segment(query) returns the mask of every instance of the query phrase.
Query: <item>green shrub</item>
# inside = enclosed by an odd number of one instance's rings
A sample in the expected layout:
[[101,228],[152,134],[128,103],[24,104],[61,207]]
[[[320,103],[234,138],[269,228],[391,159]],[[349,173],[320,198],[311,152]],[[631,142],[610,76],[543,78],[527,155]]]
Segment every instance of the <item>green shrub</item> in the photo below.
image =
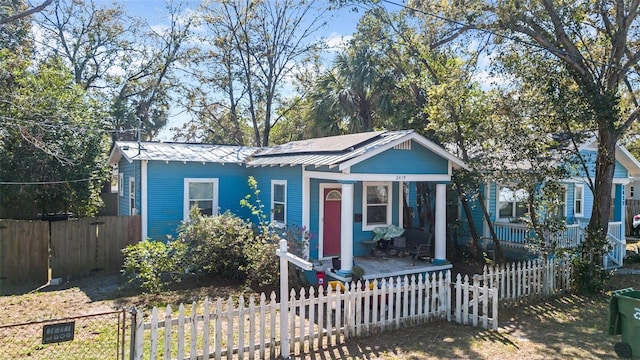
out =
[[242,219],[228,212],[215,216],[202,216],[196,208],[191,211],[189,221],[180,226],[177,240],[185,245],[186,249],[182,264],[187,271],[208,276],[234,280],[243,280],[245,276],[244,272],[240,271],[246,264],[245,255],[243,251],[245,244],[252,242],[253,234],[251,225]]
[[246,263],[242,268],[246,276],[247,285],[255,288],[274,287],[279,284],[279,258],[275,255],[278,248],[278,237],[268,233],[267,236],[259,236],[254,240],[246,243],[243,250],[246,258]]
[[181,244],[173,242],[168,244],[158,241],[145,240],[133,245],[129,245],[123,250],[124,258],[123,273],[127,278],[129,283],[139,283],[145,292],[158,293],[163,289],[167,282],[174,281],[179,279],[180,268],[179,264],[183,257],[184,248]]

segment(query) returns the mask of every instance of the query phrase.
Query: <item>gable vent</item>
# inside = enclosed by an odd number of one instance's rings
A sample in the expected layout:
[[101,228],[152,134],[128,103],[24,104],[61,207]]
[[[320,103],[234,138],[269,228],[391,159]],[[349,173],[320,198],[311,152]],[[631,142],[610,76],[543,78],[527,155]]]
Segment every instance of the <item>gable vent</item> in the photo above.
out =
[[411,150],[411,140],[408,140],[406,141],[394,146],[394,149],[399,150]]

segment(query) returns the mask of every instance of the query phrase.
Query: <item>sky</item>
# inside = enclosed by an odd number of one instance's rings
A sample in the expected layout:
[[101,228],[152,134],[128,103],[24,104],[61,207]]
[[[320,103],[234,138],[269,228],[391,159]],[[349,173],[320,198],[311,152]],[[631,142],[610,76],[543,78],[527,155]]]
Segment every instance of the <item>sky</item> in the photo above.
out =
[[[331,15],[326,19],[326,25],[317,32],[317,37],[323,37],[331,49],[338,51],[341,44],[349,38],[355,31],[358,20],[364,13],[363,8],[356,12],[349,8],[346,8],[330,12]],[[161,26],[166,23],[165,17],[166,13],[164,0],[121,0],[128,14],[145,19],[151,27]],[[171,113],[169,121],[156,140],[170,141],[172,136],[170,128],[179,126],[189,120],[189,115],[180,109],[174,108]],[[184,0],[184,4],[189,8],[196,9],[201,2],[198,0]],[[97,0],[96,3],[108,5],[112,2],[109,0]],[[333,54],[328,54],[328,61],[333,60]],[[329,1],[324,1],[323,4],[329,5]]]

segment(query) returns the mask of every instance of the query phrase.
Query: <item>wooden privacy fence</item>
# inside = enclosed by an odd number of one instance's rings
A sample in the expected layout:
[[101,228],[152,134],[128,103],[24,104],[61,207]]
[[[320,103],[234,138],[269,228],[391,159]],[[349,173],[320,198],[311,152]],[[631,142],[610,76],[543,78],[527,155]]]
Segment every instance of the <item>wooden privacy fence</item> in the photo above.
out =
[[558,293],[570,290],[571,282],[571,260],[567,257],[560,257],[546,260],[541,259],[531,260],[524,262],[510,263],[500,267],[491,267],[485,266],[481,275],[473,275],[473,284],[484,285],[498,289],[500,302],[508,304],[516,303],[551,297]]
[[[472,284],[459,278],[452,285],[450,271],[429,276],[407,277],[385,280],[379,282],[351,283],[350,288],[340,292],[330,288],[327,292],[313,288],[291,291],[288,314],[289,330],[288,338],[294,352],[299,354],[341,343],[346,338],[363,336],[440,319],[451,321],[453,313],[457,322],[498,330],[498,306],[497,289]],[[132,359],[155,358],[174,359],[216,359],[236,357],[240,359],[275,358],[282,338],[279,333],[280,305],[276,303],[276,294],[272,292],[268,301],[264,293],[257,300],[253,295],[246,301],[242,296],[236,303],[231,297],[225,303],[220,299],[212,303],[207,299],[201,304],[194,303],[187,307],[181,304],[176,315],[169,305],[164,311],[154,307],[150,314],[137,313],[134,322]],[[452,307],[452,295],[456,299]]]
[[114,274],[120,271],[124,259],[121,250],[128,245],[139,242],[141,235],[141,224],[139,216],[106,216],[59,221],[0,220],[0,281],[14,283],[46,283],[49,279],[49,268],[51,272],[51,278],[70,279],[84,277],[96,272]]
[[46,283],[48,280],[48,253],[49,231],[49,223],[42,221],[14,220],[4,220],[0,219],[0,284],[6,282],[29,282]]
[[64,279],[84,277],[97,272],[104,274],[117,274],[121,270],[124,259],[122,251],[127,245],[134,244],[140,241],[141,233],[141,222],[139,216],[107,216],[101,217],[82,218],[75,220],[56,222],[51,222],[51,264],[52,278],[60,278]]

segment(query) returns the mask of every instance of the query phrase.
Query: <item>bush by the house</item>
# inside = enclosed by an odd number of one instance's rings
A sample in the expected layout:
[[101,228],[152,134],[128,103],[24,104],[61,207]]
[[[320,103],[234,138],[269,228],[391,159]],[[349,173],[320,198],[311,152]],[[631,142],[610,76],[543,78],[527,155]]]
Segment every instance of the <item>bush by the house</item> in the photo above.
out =
[[246,281],[248,285],[259,288],[272,287],[278,285],[279,264],[279,260],[275,255],[278,245],[279,238],[270,232],[265,235],[257,236],[255,240],[245,244],[244,249],[244,253],[246,257],[246,265],[243,266],[242,269],[246,275]]
[[253,242],[254,235],[251,225],[242,219],[228,212],[217,216],[203,216],[195,207],[190,214],[190,220],[180,226],[177,240],[187,246],[183,263],[187,271],[212,277],[239,281],[245,279],[245,273],[241,269],[246,265],[247,261],[244,250],[245,245]]
[[179,280],[180,268],[180,263],[183,258],[184,248],[181,243],[171,242],[167,244],[158,241],[144,240],[134,245],[130,245],[123,249],[124,258],[123,273],[128,279],[129,283],[139,284],[145,292],[159,293],[168,282]]

